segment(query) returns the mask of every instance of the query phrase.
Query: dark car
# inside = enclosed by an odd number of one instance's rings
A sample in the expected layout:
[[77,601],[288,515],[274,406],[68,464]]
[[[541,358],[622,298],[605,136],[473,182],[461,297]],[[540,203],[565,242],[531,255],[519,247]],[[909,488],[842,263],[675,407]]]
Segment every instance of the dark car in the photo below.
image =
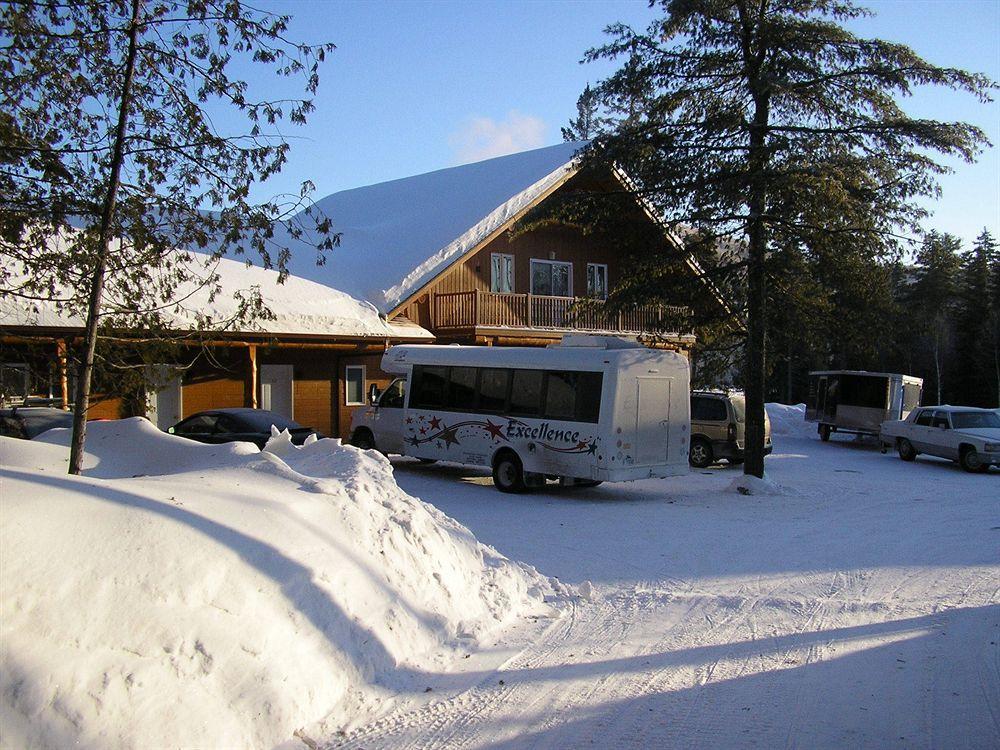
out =
[[253,443],[262,449],[270,437],[272,425],[280,431],[287,429],[290,433],[294,444],[301,445],[308,436],[315,433],[318,437],[322,437],[316,430],[302,426],[290,419],[270,411],[248,408],[224,408],[199,412],[185,419],[168,429],[169,433],[205,443],[217,444],[240,441]]
[[72,428],[73,412],[51,407],[28,407],[0,408],[0,435],[24,439],[33,439],[45,431],[55,428]]

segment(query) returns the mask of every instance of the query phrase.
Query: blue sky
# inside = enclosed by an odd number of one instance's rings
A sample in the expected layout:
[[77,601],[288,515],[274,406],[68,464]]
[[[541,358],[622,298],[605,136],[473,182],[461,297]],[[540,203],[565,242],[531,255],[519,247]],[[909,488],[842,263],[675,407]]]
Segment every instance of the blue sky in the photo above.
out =
[[[313,180],[319,197],[341,190],[559,142],[560,128],[574,115],[577,97],[584,86],[612,72],[609,64],[579,64],[585,50],[602,42],[604,26],[619,20],[643,28],[656,13],[644,3],[627,0],[381,1],[286,0],[260,3],[263,8],[293,15],[291,37],[311,42],[332,41],[339,47],[323,65],[315,112],[305,128],[286,126],[282,130],[294,139],[289,165],[257,197],[295,188],[302,180]],[[982,72],[1000,81],[1000,0],[876,0],[864,3],[878,15],[852,24],[856,34],[906,43],[931,62]],[[971,97],[936,90],[918,92],[903,105],[911,114],[949,121],[964,120],[981,126],[997,146],[985,152],[975,166],[954,162],[955,174],[942,179],[943,194],[926,226],[971,240],[985,227],[1000,236],[1000,104],[982,105]]]

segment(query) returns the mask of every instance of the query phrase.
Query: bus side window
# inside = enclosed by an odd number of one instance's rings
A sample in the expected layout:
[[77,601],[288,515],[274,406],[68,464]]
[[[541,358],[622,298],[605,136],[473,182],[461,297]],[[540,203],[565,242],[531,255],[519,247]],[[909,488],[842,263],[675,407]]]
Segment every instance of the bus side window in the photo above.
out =
[[495,368],[483,368],[480,372],[479,401],[479,410],[487,413],[500,414],[505,412],[511,370]]
[[574,420],[576,416],[576,384],[578,372],[551,371],[546,373],[547,378],[544,415],[546,418],[562,420]]
[[578,421],[595,423],[599,422],[602,396],[603,373],[597,372],[579,372],[576,393],[576,412]]
[[427,409],[439,408],[445,405],[445,396],[448,372],[446,367],[434,366],[419,366],[415,365],[413,369],[413,376],[414,380],[410,403],[411,407]]
[[541,397],[543,377],[543,372],[539,370],[524,370],[514,369],[512,373],[512,382],[509,413],[520,416],[538,416],[541,410]]
[[477,367],[456,367],[450,368],[450,381],[447,404],[448,408],[457,411],[473,411],[477,409]]

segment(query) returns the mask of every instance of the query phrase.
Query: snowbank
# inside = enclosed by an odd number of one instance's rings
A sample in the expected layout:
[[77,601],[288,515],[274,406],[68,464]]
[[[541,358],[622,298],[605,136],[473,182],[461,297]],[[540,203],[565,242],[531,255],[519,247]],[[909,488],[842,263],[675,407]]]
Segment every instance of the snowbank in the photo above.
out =
[[766,403],[765,408],[771,424],[772,435],[808,438],[816,434],[815,425],[805,421],[805,404],[787,405],[776,403]]
[[3,484],[0,519],[0,734],[3,747],[273,747],[303,727],[307,736],[329,735],[349,717],[364,718],[390,696],[422,693],[427,678],[527,616],[549,612],[542,596],[554,591],[552,582],[476,541],[468,529],[397,488],[387,459],[324,439],[298,449],[275,442],[275,451],[258,452],[249,445],[206,446],[163,433],[141,418],[89,425],[87,477],[65,476],[67,431],[53,431],[40,443],[0,438],[0,474]]

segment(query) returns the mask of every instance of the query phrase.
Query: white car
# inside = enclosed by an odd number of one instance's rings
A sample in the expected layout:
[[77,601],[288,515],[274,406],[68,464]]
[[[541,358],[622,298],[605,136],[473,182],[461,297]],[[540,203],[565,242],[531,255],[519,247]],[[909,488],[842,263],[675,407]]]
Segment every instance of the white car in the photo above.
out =
[[913,461],[918,454],[923,453],[958,461],[964,470],[971,472],[984,472],[991,465],[1000,465],[1000,416],[996,411],[969,407],[943,406],[931,406],[914,409],[905,420],[886,421],[882,423],[879,438],[883,453],[893,447],[903,461]]

